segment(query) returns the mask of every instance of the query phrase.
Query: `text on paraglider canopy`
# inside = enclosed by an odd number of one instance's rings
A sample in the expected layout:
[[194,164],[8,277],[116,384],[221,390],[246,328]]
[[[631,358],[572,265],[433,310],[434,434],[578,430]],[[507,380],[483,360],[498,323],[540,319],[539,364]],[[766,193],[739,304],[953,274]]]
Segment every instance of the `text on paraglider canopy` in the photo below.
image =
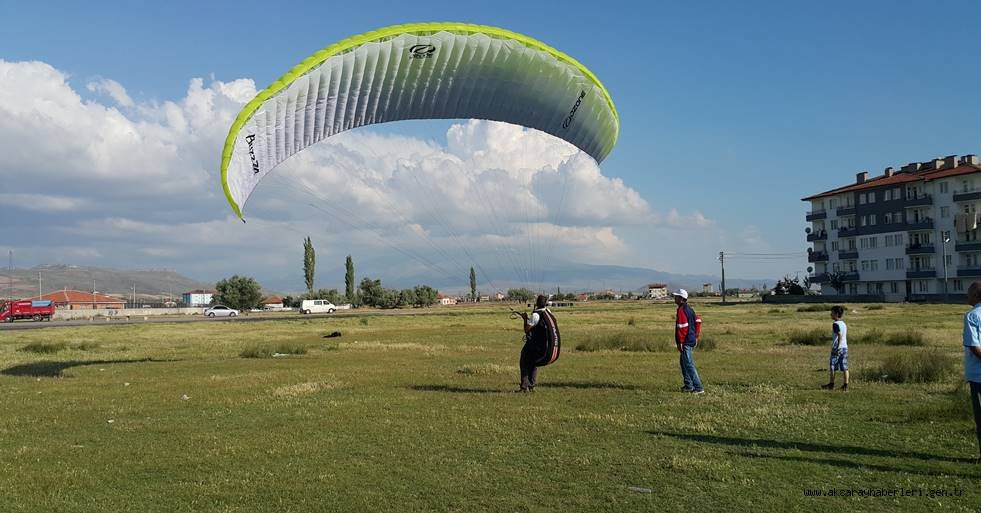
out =
[[248,145],[248,149],[249,153],[251,159],[252,167],[254,174],[259,174],[259,165],[257,159],[255,155],[254,146],[254,141],[256,137],[253,133],[253,135],[248,135],[245,139]]
[[569,114],[565,119],[562,125],[563,128],[566,129],[570,126],[572,121],[586,94],[585,90],[582,90],[576,101]]

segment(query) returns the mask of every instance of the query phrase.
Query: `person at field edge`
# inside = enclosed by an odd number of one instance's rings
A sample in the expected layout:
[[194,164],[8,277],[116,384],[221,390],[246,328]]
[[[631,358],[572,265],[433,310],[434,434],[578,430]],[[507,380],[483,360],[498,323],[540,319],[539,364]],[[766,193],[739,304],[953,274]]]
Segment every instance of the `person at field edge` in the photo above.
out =
[[833,321],[832,329],[833,337],[829,366],[830,368],[830,379],[828,384],[822,386],[823,389],[830,390],[834,388],[835,376],[836,371],[843,371],[844,382],[841,388],[842,391],[847,391],[849,381],[848,360],[847,337],[847,327],[845,323],[842,319],[844,314],[844,307],[836,305],[832,307],[830,316]]
[[530,316],[522,311],[519,315],[522,319],[525,336],[525,343],[521,351],[519,364],[521,379],[519,392],[533,392],[537,381],[537,369],[539,361],[545,356],[546,346],[546,339],[545,326],[542,320],[547,304],[547,297],[543,295],[538,295],[535,304],[535,308]]
[[688,292],[684,289],[680,289],[672,294],[677,307],[675,336],[676,344],[680,354],[680,366],[684,384],[682,388],[683,392],[698,394],[704,394],[704,389],[693,360],[693,352],[697,344],[697,333],[696,324],[698,320],[694,311],[688,303]]
[[965,377],[969,387],[979,447],[979,457],[976,463],[981,465],[981,282],[973,282],[967,292],[967,302],[973,308],[965,314],[963,334]]

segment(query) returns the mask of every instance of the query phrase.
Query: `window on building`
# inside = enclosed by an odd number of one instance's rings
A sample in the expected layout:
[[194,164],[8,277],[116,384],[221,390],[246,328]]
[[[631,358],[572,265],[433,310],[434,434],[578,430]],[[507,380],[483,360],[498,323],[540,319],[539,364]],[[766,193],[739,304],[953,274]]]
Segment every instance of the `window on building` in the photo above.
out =
[[873,294],[874,287],[872,283],[866,283],[866,294],[870,295]]
[[964,290],[963,287],[963,281],[959,279],[955,279],[953,282],[953,289],[956,291],[960,291]]
[[884,224],[891,224],[892,222],[892,213],[888,213],[888,212],[884,214]]
[[948,182],[944,181],[939,184],[939,189],[940,193],[944,194],[948,192],[948,186],[949,186]]
[[877,247],[877,237],[871,237],[869,243],[870,250],[871,249],[873,249]]
[[867,260],[862,260],[861,263],[861,270],[864,271],[868,271],[869,269],[869,261]]
[[950,214],[949,207],[947,206],[942,206],[940,210],[941,218],[949,218]]
[[831,230],[837,230],[838,228],[838,220],[836,219],[832,219],[830,222]]
[[946,255],[945,259],[948,266],[951,266],[952,264],[952,255]]
[[858,195],[859,197],[859,203],[860,205],[864,205],[866,202],[866,195],[863,193]]
[[849,260],[848,263],[848,272],[853,272],[857,271],[856,265],[856,261],[854,260]]
[[831,244],[831,251],[836,252],[838,251],[838,241],[832,241]]
[[857,295],[858,293],[858,285],[854,283],[850,283],[852,284],[849,284],[849,294],[853,295]]
[[864,216],[864,215],[859,218],[859,226],[863,227],[866,226],[867,220],[867,216]]
[[834,272],[839,272],[840,270],[839,263],[836,262],[832,264],[833,273]]
[[890,258],[886,258],[886,270],[894,270],[894,260]]
[[901,270],[905,268],[905,259],[901,258],[896,258],[896,266],[895,266],[897,270]]
[[875,203],[876,199],[876,194],[874,191],[869,193],[868,194],[867,202],[870,203]]
[[876,220],[877,216],[873,214],[869,216],[869,225],[872,226],[876,225]]
[[829,208],[831,209],[835,209],[836,207],[836,203],[837,203],[836,199],[833,198],[829,200]]
[[877,271],[878,269],[878,260],[871,260],[870,263],[870,270],[873,271]]
[[875,293],[879,295],[883,295],[883,283],[879,282],[875,284]]
[[898,293],[898,282],[891,282],[890,285],[890,289],[891,293],[895,294]]
[[920,292],[924,293],[928,292],[928,282],[925,280],[917,280],[918,286],[919,293]]

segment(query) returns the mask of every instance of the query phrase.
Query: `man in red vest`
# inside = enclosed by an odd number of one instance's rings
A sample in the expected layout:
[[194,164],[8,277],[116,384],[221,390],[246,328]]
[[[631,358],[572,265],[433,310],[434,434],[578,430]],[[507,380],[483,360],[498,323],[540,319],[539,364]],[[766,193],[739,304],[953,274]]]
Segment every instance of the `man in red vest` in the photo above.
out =
[[684,289],[680,289],[672,294],[677,306],[675,336],[676,344],[680,354],[680,364],[684,385],[681,391],[697,394],[703,394],[704,390],[693,360],[693,351],[697,344],[697,335],[700,330],[698,324],[700,320],[688,303],[688,292]]

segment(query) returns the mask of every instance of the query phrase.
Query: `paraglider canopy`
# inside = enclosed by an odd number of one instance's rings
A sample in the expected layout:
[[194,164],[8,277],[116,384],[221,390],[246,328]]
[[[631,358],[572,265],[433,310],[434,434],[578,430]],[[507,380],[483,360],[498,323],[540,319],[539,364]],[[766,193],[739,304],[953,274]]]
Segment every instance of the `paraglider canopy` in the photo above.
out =
[[619,119],[610,95],[596,77],[575,59],[530,37],[495,27],[455,23],[425,23],[392,26],[355,36],[330,45],[300,63],[249,102],[238,115],[226,139],[221,162],[222,185],[230,205],[240,218],[246,201],[264,176],[286,159],[325,138],[356,127],[399,120],[472,118],[501,121],[541,130],[573,144],[600,163],[612,150],[618,137]]

